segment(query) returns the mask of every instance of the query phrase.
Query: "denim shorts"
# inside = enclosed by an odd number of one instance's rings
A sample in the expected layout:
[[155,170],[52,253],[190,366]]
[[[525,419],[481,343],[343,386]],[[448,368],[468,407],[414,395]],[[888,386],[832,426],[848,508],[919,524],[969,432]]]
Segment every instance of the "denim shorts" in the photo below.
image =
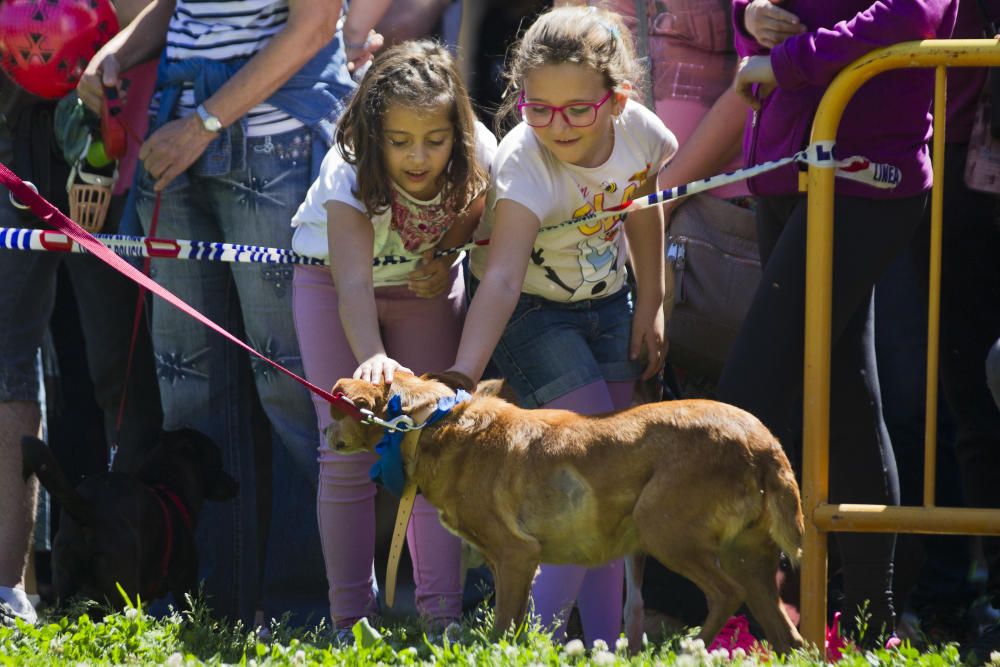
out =
[[[624,286],[618,293],[603,298],[570,302],[558,302],[522,293],[492,356],[494,365],[517,395],[521,406],[527,408],[539,407],[580,388],[599,381],[612,382],[630,382],[640,377],[643,367],[641,361],[630,361],[628,355],[633,309],[632,293]],[[474,291],[479,282],[471,278],[470,291]]]

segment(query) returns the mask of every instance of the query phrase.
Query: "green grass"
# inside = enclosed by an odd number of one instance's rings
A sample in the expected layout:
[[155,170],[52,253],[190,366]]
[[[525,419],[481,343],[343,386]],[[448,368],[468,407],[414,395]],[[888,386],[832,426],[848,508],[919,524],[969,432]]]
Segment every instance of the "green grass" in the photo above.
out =
[[[81,613],[82,608],[43,618],[38,626],[0,627],[0,665],[77,665],[164,664],[173,667],[204,664],[279,665],[343,664],[348,665],[415,665],[432,664],[476,666],[513,665],[527,667],[537,665],[676,665],[680,667],[732,664],[752,666],[762,664],[823,665],[817,650],[803,651],[782,657],[755,654],[734,659],[708,653],[701,642],[678,634],[661,644],[644,646],[639,654],[631,657],[622,639],[617,646],[586,647],[578,640],[563,644],[553,641],[550,634],[535,625],[493,642],[490,638],[491,615],[484,609],[461,625],[454,624],[442,633],[428,633],[411,624],[373,630],[365,621],[353,627],[351,644],[336,640],[329,627],[323,625],[310,629],[297,629],[279,621],[273,622],[266,642],[244,626],[224,624],[210,616],[204,604],[195,604],[193,611],[177,612],[157,620],[132,605],[122,613]],[[847,653],[839,665],[846,667],[870,667],[874,665],[918,665],[932,667],[961,664],[957,648],[952,645],[921,653],[907,644],[899,649]]]

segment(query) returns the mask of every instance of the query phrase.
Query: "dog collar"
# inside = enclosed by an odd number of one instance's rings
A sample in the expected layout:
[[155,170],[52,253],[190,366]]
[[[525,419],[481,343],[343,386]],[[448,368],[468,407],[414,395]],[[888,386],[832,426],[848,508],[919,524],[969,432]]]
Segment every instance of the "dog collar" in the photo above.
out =
[[[460,388],[454,395],[440,398],[435,409],[422,424],[407,430],[384,428],[382,440],[374,447],[379,459],[370,470],[370,480],[382,485],[398,497],[402,495],[405,483],[405,464],[401,445],[406,434],[433,424],[448,414],[457,405],[471,399],[471,395]],[[403,416],[400,395],[396,394],[390,398],[387,404],[385,418],[389,422]]]

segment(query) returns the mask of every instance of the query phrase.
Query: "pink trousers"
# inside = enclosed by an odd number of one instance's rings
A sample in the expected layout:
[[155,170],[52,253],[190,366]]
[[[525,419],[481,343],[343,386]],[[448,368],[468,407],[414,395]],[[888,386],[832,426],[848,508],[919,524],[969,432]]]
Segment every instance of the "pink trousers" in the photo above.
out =
[[[624,560],[618,559],[600,567],[588,568],[580,566],[543,564],[532,588],[533,612],[539,616],[544,627],[555,627],[554,637],[561,639],[565,634],[567,618],[575,603],[578,607],[585,638],[589,644],[599,638],[613,646],[621,631],[624,577]],[[595,382],[554,400],[541,407],[573,410],[581,414],[597,414],[625,408],[631,404],[634,388],[634,382]]]
[[[329,589],[331,617],[336,628],[350,627],[354,622],[375,612],[377,588],[373,565],[375,542],[375,485],[370,481],[369,471],[376,458],[372,453],[344,455],[330,451],[323,442],[319,443],[320,476],[317,500],[318,519]],[[453,269],[451,291],[435,299],[423,299],[411,293],[405,286],[376,288],[375,295],[382,340],[388,355],[418,373],[444,370],[454,362],[464,316],[464,286],[460,266]],[[351,376],[358,364],[349,346],[339,318],[338,301],[330,273],[325,267],[295,266],[293,312],[306,378],[319,386],[330,389],[338,379]],[[418,495],[406,535],[414,570],[417,609],[422,616],[434,622],[457,619],[461,614],[460,540],[441,526],[436,509]],[[312,396],[321,433],[331,424],[330,407],[322,398]]]

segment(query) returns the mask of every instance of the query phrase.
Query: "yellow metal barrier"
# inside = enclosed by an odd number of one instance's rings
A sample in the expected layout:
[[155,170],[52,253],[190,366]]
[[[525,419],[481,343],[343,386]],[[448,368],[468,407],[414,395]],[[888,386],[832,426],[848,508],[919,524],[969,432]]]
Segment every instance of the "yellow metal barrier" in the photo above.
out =
[[[1000,534],[1000,509],[939,508],[935,506],[936,424],[941,255],[943,195],[940,177],[935,178],[931,200],[931,257],[927,367],[924,500],[923,507],[898,507],[843,504],[829,505],[829,431],[834,168],[809,165],[807,182],[808,196],[804,394],[803,508],[807,519],[801,575],[801,630],[805,640],[823,647],[827,606],[827,533],[832,532],[891,532],[953,534]],[[936,176],[943,174],[946,68],[953,66],[1000,66],[1000,42],[985,40],[934,40],[904,43],[873,51],[845,68],[830,85],[820,104],[813,124],[811,142],[833,141],[845,106],[858,88],[874,76],[887,70],[912,67],[935,67],[933,167]]]

